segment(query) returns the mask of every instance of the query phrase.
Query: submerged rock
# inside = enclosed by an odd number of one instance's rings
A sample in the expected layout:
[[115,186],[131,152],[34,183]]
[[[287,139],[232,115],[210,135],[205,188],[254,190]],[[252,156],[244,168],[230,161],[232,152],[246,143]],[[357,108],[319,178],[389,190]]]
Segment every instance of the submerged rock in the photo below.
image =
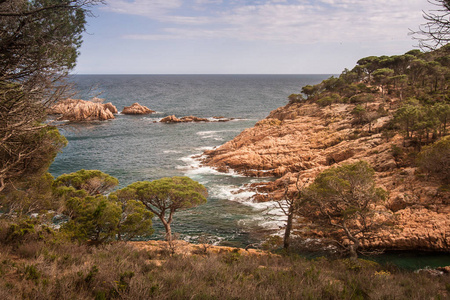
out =
[[133,103],[131,106],[125,106],[123,110],[122,109],[122,114],[139,115],[155,113],[156,112],[152,110],[145,106],[143,106],[136,102],[137,103]]
[[77,122],[82,121],[90,121],[99,120],[101,121],[110,119],[114,119],[114,112],[118,112],[117,111],[116,107],[110,103],[106,104],[78,99],[68,99],[61,101],[48,110],[48,113],[51,114],[62,115],[58,118],[61,120],[65,120]]

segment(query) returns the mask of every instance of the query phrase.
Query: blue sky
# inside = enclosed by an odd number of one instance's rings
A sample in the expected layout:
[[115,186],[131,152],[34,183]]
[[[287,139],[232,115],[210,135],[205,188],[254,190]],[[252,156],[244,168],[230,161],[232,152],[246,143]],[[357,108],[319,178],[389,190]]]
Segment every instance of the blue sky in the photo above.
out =
[[422,10],[429,10],[434,8],[425,0],[240,0],[106,0],[106,4],[95,7],[93,11],[97,17],[88,19],[88,25],[75,74],[339,74],[345,68],[352,68],[358,59],[372,55],[387,55],[402,54],[414,48],[417,43],[408,34],[410,29],[416,29],[423,23]]

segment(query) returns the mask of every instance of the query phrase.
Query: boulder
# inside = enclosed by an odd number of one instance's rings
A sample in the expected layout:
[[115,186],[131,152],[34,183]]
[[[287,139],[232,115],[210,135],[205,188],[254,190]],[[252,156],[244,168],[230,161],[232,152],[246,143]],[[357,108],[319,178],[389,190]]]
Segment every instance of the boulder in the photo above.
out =
[[105,108],[112,112],[113,114],[117,114],[118,112],[117,108],[110,102],[108,103],[103,104]]
[[48,114],[53,114],[62,115],[58,118],[61,120],[65,120],[77,122],[82,121],[89,121],[114,119],[113,111],[118,111],[111,103],[105,104],[99,103],[95,103],[91,101],[87,101],[79,99],[67,99],[62,101],[61,101],[48,110]]
[[156,112],[152,110],[145,106],[143,106],[138,103],[134,103],[130,106],[125,106],[122,111],[122,114],[139,115],[155,113]]
[[209,120],[205,118],[201,118],[193,116],[187,116],[180,118],[181,122],[209,122]]

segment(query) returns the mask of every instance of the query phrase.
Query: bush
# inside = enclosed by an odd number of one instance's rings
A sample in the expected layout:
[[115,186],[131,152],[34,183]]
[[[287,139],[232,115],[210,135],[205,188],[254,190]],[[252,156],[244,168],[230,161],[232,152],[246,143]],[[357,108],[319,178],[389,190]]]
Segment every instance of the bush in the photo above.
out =
[[417,163],[420,168],[421,169],[431,174],[436,176],[442,180],[446,184],[450,184],[450,136],[447,136],[436,142],[431,145],[424,147],[422,151],[418,154]]

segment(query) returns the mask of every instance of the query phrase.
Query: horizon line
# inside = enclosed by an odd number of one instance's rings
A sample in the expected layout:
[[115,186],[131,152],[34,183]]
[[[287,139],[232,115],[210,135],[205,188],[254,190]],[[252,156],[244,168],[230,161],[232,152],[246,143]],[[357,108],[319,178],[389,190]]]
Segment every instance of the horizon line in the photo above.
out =
[[339,75],[336,73],[70,73],[69,76],[78,75],[111,75],[115,76],[120,75],[150,75],[154,76],[175,75],[181,75],[179,76],[186,75]]

